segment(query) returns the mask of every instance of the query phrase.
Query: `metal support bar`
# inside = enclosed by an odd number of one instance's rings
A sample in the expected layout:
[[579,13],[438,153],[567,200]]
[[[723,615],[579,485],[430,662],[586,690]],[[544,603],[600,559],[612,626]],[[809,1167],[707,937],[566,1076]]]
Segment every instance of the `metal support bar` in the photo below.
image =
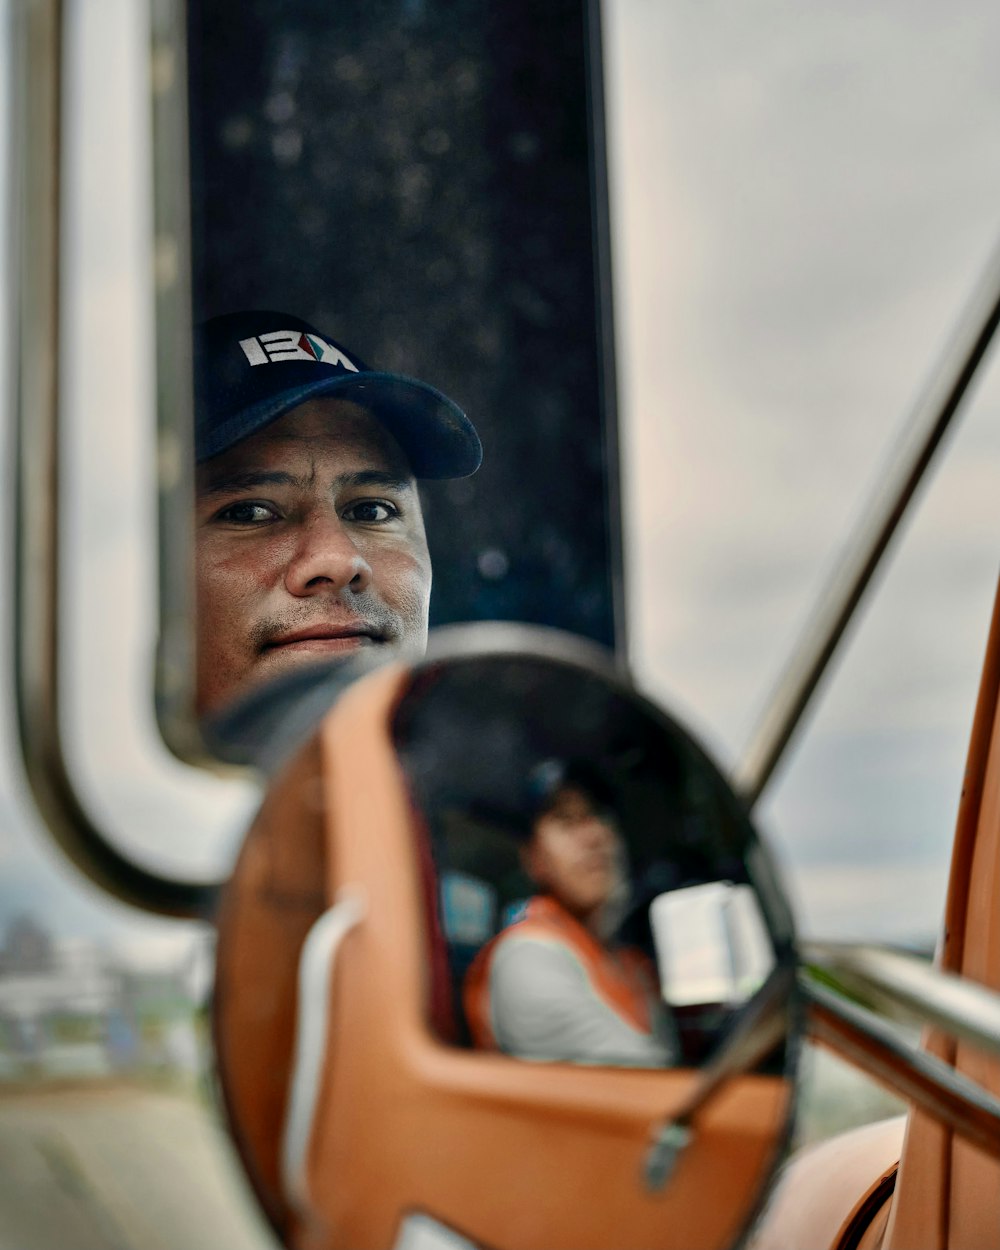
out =
[[1000,319],[1000,249],[996,250],[953,335],[888,462],[875,493],[869,501],[807,623],[734,774],[734,782],[752,808],[770,780],[806,710],[870,582],[929,467],[980,366]]
[[903,952],[867,945],[832,943],[809,943],[802,948],[802,959],[817,969],[825,980],[847,995],[872,1003],[888,1016],[906,1022],[932,1026],[989,1054],[1000,1056],[1000,995],[972,981],[936,968],[927,962]]
[[913,1102],[936,1119],[993,1156],[1000,1158],[1000,1101],[946,1064],[897,1036],[892,1029],[869,1012],[842,999],[834,992],[803,977],[803,988],[810,1006],[809,1032],[813,1037],[899,1095]]
[[695,1118],[716,1096],[732,1078],[750,1071],[789,1035],[789,1019],[796,980],[795,968],[790,964],[780,964],[771,973],[753,997],[740,1010],[735,1027],[699,1072],[698,1079],[680,1110],[656,1131],[644,1164],[644,1180],[650,1190],[657,1191],[665,1186],[681,1154],[693,1139]]

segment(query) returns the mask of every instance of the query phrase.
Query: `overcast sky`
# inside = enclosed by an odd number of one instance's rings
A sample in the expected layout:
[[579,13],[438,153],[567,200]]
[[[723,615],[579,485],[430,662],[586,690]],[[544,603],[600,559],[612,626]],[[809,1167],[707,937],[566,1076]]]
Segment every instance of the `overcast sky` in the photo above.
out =
[[[929,3],[694,3],[690,0],[608,0],[605,14],[632,657],[641,682],[690,721],[725,765],[735,764],[797,632],[1000,231],[999,10],[983,2],[950,9]],[[807,730],[758,814],[783,859],[805,931],[836,936],[927,937],[938,928],[961,773],[998,565],[994,500],[1000,465],[1000,383],[994,366],[982,383]],[[80,623],[69,648],[75,679],[71,722],[91,800],[103,818],[179,865],[211,866],[241,827],[253,795],[183,771],[157,745],[146,705],[154,569],[139,536],[150,530],[153,503],[118,466],[148,454],[149,291],[141,283],[149,246],[141,71],[142,7],[123,0],[79,5],[70,46],[79,75],[72,89],[71,133],[90,135],[89,159],[70,163],[69,316],[86,329],[66,342],[75,498],[71,594]],[[57,920],[65,929],[100,927],[105,911],[36,838],[8,754],[0,808],[0,918],[26,899],[58,896]],[[126,711],[142,732],[106,732]],[[152,942],[175,928],[144,925]]]
[[[933,4],[663,3],[659,0],[612,0],[607,22],[622,392],[624,400],[633,650],[641,677],[664,698],[678,700],[727,762],[736,759],[830,566],[1000,233],[1000,85],[992,60],[1000,39],[1000,11],[983,3],[949,10]],[[844,654],[812,721],[760,813],[789,867],[803,926],[816,933],[936,934],[966,746],[998,567],[995,502],[1000,458],[1000,385],[990,368]]]

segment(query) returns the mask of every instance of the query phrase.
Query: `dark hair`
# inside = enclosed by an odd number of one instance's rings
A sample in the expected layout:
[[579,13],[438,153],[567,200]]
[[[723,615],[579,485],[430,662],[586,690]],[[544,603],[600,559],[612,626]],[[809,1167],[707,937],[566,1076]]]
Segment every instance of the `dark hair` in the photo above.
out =
[[614,810],[616,806],[614,787],[602,768],[592,761],[580,758],[572,758],[567,760],[549,759],[536,766],[529,775],[527,813],[531,826],[542,815],[551,809],[560,794],[567,789],[579,790],[590,799],[596,808]]

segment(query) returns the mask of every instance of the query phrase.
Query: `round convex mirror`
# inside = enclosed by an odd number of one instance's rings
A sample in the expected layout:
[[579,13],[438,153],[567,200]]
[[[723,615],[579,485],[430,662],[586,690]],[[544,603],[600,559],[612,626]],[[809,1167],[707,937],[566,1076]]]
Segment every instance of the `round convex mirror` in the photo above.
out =
[[344,669],[281,690],[247,713],[240,738],[278,766],[220,907],[214,1029],[221,1083],[237,1145],[272,1224],[288,1245],[347,1250],[447,1246],[449,1250],[604,1250],[623,1245],[675,1250],[735,1245],[767,1190],[789,1125],[795,1031],[789,1029],[794,957],[790,918],[772,868],[737,796],[688,733],[632,689],[601,653],[552,631],[490,626],[441,631],[422,662],[389,665],[347,683]]
[[[427,863],[435,882],[430,928],[446,966],[451,994],[438,994],[431,1007],[436,1031],[459,1046],[498,1051],[526,1060],[638,1067],[695,1067],[713,1055],[745,1005],[792,952],[790,918],[770,864],[738,799],[711,760],[676,723],[601,665],[583,666],[536,656],[494,654],[430,664],[417,674],[393,718],[393,737],[426,837]],[[780,1070],[785,1058],[780,1046],[766,1060],[772,1070]]]

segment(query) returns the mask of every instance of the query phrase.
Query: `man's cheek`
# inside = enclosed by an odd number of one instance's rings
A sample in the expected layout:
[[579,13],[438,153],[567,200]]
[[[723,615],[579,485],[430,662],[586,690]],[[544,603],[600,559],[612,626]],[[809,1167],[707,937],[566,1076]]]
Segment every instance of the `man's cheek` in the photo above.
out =
[[243,604],[234,597],[230,599],[213,594],[208,600],[200,598],[197,627],[197,663],[198,679],[197,702],[200,713],[218,709],[234,695],[241,684],[251,675],[258,657],[248,640],[247,613]]
[[237,655],[247,651],[248,627],[252,620],[255,595],[253,583],[248,570],[232,570],[217,564],[210,567],[200,567],[197,585],[197,633],[200,668],[213,661],[232,667]]
[[394,609],[405,623],[407,634],[412,637],[416,633],[425,634],[431,587],[431,572],[429,558],[416,554],[406,553],[385,565],[382,590],[383,597],[389,606]]

